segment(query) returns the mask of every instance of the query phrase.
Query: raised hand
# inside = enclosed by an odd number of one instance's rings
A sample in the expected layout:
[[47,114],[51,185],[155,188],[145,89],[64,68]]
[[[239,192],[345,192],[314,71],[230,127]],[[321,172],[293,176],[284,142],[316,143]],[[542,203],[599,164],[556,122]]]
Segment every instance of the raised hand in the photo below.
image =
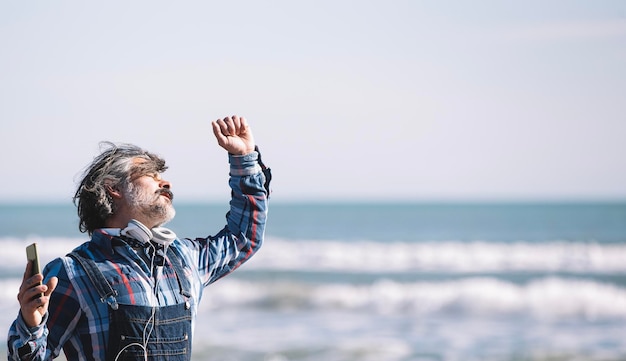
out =
[[213,131],[219,145],[225,149],[230,153],[236,155],[241,155],[251,153],[255,148],[255,144],[251,128],[249,127],[245,118],[234,115],[232,116],[217,120],[212,123]]

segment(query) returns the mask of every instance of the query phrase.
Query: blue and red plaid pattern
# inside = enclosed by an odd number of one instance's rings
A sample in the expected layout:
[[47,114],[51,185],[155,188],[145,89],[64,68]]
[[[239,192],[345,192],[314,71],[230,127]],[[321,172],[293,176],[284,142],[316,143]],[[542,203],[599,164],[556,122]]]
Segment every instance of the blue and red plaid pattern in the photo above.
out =
[[[157,272],[144,253],[146,249],[135,250],[112,235],[110,230],[99,230],[94,233],[90,241],[78,247],[97,263],[118,294],[116,298],[118,303],[148,306],[165,306],[190,301],[194,318],[204,287],[229,274],[250,258],[260,248],[264,237],[269,187],[270,172],[260,161],[258,151],[244,156],[229,155],[232,197],[225,227],[214,236],[192,239],[177,239],[170,247],[183,260],[185,277],[190,281],[192,294],[189,300],[181,295],[177,278],[167,259],[162,271]],[[60,257],[49,263],[43,271],[46,280],[55,275],[60,280],[51,298],[49,310],[40,326],[28,328],[19,314],[9,330],[8,343],[8,360],[21,360],[20,355],[29,360],[46,360],[56,357],[63,351],[68,360],[104,360],[109,328],[108,304],[101,299],[81,266],[71,257]]]

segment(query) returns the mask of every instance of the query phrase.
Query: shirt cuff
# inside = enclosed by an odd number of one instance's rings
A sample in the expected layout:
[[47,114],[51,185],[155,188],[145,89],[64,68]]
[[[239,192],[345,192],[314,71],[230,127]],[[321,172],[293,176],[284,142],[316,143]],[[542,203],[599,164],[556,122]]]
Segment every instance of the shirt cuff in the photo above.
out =
[[17,326],[18,332],[23,339],[32,340],[42,337],[44,333],[45,327],[49,314],[46,312],[43,317],[40,325],[32,327],[28,327],[25,322],[20,312],[18,319]]
[[21,359],[33,353],[37,346],[37,343],[41,342],[41,338],[45,336],[45,325],[47,321],[48,317],[48,313],[46,312],[43,317],[41,324],[37,326],[33,327],[28,327],[20,314],[17,320],[17,330],[20,337],[24,342],[22,346],[18,348],[18,353]]
[[256,150],[250,153],[243,155],[237,155],[229,154],[230,172],[230,176],[246,176],[255,174],[260,173],[262,169],[258,162],[259,154]]

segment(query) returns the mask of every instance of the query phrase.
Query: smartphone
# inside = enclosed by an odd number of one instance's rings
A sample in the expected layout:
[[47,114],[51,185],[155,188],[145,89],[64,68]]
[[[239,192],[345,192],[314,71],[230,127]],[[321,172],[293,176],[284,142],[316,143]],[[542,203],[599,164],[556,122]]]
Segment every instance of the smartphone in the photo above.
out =
[[[30,277],[36,274],[41,273],[39,260],[37,248],[37,243],[29,244],[26,248],[27,260],[32,264]],[[41,293],[39,297],[43,297],[43,292],[42,294]],[[41,285],[41,282],[39,282],[39,285]]]

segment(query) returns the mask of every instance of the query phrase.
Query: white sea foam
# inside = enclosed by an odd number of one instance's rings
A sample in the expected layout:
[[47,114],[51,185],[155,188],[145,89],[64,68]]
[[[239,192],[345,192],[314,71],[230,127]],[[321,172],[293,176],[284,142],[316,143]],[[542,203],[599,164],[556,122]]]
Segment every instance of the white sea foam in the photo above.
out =
[[221,281],[214,285],[206,296],[206,307],[221,309],[240,307],[292,309],[341,310],[382,314],[411,315],[455,314],[469,316],[520,316],[544,319],[581,319],[590,320],[626,318],[626,289],[609,284],[586,280],[577,280],[546,277],[521,286],[491,278],[472,278],[441,282],[423,282],[403,283],[387,280],[362,285],[342,284],[298,284],[287,282],[257,282],[232,279]]
[[[268,239],[261,252],[239,271],[239,275],[260,270],[340,273],[369,274],[368,281],[352,284],[349,277],[344,278],[334,277],[332,283],[323,283],[322,279],[314,277],[305,282],[296,277],[274,278],[270,275],[249,281],[244,278],[230,277],[215,284],[207,294],[209,307],[227,308],[238,305],[275,309],[339,309],[393,314],[400,313],[422,314],[458,312],[468,314],[519,314],[551,318],[581,317],[587,319],[618,317],[626,319],[626,288],[620,285],[602,282],[604,276],[626,274],[626,244],[577,243],[567,242],[525,243],[447,242],[401,243],[303,241],[293,242],[277,239]],[[83,241],[83,239],[52,238],[0,239],[0,267],[10,271],[0,278],[2,289],[12,291],[0,292],[0,301],[5,305],[14,303],[20,276],[25,263],[25,244],[39,242],[42,263],[67,252]],[[418,275],[423,272],[455,273],[439,280],[397,279],[392,277],[384,280],[381,275],[393,276],[394,272],[405,275]],[[516,271],[536,271],[540,274],[521,282],[513,282],[505,274]],[[570,273],[570,277],[549,276],[557,271]],[[601,274],[597,279],[587,278],[589,274]],[[473,272],[487,274],[491,276],[472,275]]]
[[[291,241],[282,239],[268,238],[259,253],[249,261],[244,270],[277,270],[322,272],[393,273],[418,272],[459,273],[510,272],[524,271],[537,272],[561,272],[603,274],[626,274],[626,243],[605,244],[590,242],[549,241],[540,243],[520,242],[510,243],[446,241],[442,242],[392,242],[388,243],[364,241],[356,242],[328,241]],[[42,265],[54,258],[65,254],[84,241],[84,238],[31,238],[26,239],[0,238],[0,246],[4,250],[0,254],[0,268],[24,267],[25,261],[25,245],[34,242],[40,243],[39,249]]]
[[[518,285],[491,278],[472,278],[441,282],[422,282],[402,283],[384,279],[370,284],[310,284],[285,281],[246,281],[234,278],[222,280],[211,286],[205,294],[202,307],[222,310],[243,307],[247,309],[316,310],[335,310],[393,315],[415,315],[452,314],[487,317],[502,316],[506,317],[513,316],[533,317],[541,319],[583,319],[592,321],[606,319],[626,319],[626,289],[613,285],[592,281],[546,277],[522,285]],[[7,309],[18,306],[15,297],[19,284],[19,279],[5,279],[0,282],[0,304]]]
[[22,273],[26,263],[26,254],[25,250],[26,246],[32,243],[38,243],[38,251],[41,267],[56,257],[62,256],[68,253],[77,246],[86,241],[86,238],[39,237],[33,237],[20,238],[6,237],[0,238],[0,246],[3,250],[0,253],[0,267],[7,269],[19,269]]
[[626,273],[626,244],[608,244],[556,241],[540,243],[518,242],[514,243],[464,242],[455,241],[410,243],[404,242],[387,243],[363,241],[357,242],[302,241],[294,242],[278,239],[269,239],[259,254],[252,259],[247,267],[258,269],[267,269],[330,272],[337,271],[367,273],[396,272],[464,272],[462,273],[521,271],[591,273]]

